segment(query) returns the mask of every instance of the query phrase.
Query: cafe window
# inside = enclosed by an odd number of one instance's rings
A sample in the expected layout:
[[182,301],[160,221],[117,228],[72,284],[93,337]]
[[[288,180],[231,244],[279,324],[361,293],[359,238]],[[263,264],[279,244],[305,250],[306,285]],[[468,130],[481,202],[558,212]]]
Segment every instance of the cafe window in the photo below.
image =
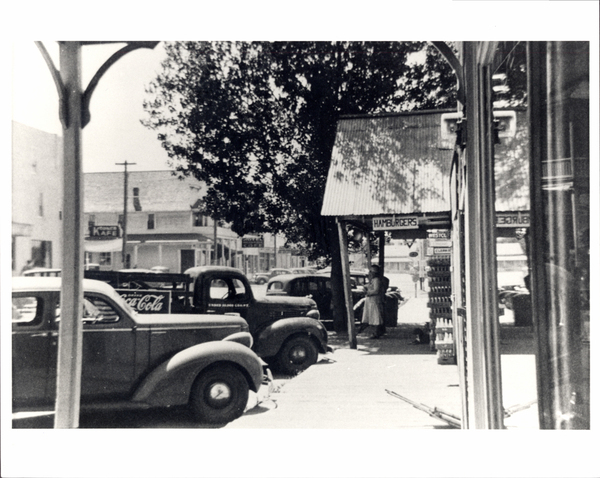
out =
[[101,265],[108,266],[112,265],[112,253],[110,252],[100,252],[99,255],[99,264]]
[[151,230],[155,229],[155,214],[148,214],[147,223],[147,229]]

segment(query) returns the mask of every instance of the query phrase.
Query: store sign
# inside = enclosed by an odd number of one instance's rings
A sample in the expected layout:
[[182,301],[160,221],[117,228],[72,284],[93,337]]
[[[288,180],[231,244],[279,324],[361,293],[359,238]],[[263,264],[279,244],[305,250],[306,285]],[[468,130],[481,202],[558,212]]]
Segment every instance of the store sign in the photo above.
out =
[[99,237],[116,238],[120,237],[120,230],[119,226],[97,226],[95,225],[90,227],[90,237]]
[[263,236],[258,238],[242,238],[242,248],[263,248],[264,246],[264,240]]
[[530,216],[529,212],[516,212],[512,213],[496,213],[496,227],[517,227],[519,228],[524,227],[529,227],[530,223]]
[[428,239],[450,239],[450,231],[448,230],[437,230],[433,231],[428,231]]
[[450,255],[452,251],[451,247],[434,247],[433,250],[433,255]]
[[160,291],[158,290],[141,290],[117,289],[117,291],[125,301],[130,306],[140,314],[163,313],[164,314],[170,313],[171,296],[171,292]]
[[390,216],[386,217],[379,217],[373,218],[373,230],[376,231],[396,230],[409,229],[418,229],[418,218],[415,216],[407,216],[403,217]]

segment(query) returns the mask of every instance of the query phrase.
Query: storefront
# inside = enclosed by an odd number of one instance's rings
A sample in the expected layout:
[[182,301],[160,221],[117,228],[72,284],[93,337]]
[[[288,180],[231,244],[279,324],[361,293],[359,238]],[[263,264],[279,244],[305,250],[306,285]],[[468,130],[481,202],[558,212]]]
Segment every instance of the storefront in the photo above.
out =
[[[589,44],[585,42],[467,42],[455,44],[456,50],[434,41],[457,75],[459,104],[457,111],[418,112],[412,114],[340,119],[321,214],[338,218],[341,250],[346,250],[344,227],[378,234],[382,249],[384,234],[400,239],[426,238],[436,231],[449,231],[448,265],[452,294],[443,320],[451,327],[462,396],[462,427],[472,429],[504,429],[505,406],[503,398],[499,314],[498,245],[520,246],[511,263],[502,262],[501,272],[519,269],[528,296],[535,355],[536,401],[540,429],[588,429],[590,425],[590,358],[589,229],[590,201],[589,174]],[[378,259],[383,266],[383,250]],[[344,274],[350,274],[346,263]]]
[[500,107],[524,108],[527,112],[527,159],[513,157],[528,166],[529,218],[521,227],[503,229],[523,236],[529,266],[528,286],[531,296],[537,375],[537,401],[540,429],[589,429],[590,337],[589,254],[589,44],[585,42],[468,42],[458,45],[459,77],[465,92],[461,107],[464,120],[458,133],[453,175],[455,190],[453,201],[454,284],[464,284],[461,293],[455,294],[454,312],[463,319],[466,332],[459,346],[464,351],[463,428],[503,428],[502,386],[498,342],[496,240],[498,232],[495,200],[512,177],[498,177],[496,168],[507,126],[495,120],[494,113]]

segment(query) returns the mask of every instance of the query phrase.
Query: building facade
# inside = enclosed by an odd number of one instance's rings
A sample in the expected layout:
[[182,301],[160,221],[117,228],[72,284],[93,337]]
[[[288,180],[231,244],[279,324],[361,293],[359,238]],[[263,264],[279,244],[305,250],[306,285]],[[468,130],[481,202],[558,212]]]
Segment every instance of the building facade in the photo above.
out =
[[58,136],[13,121],[12,129],[12,275],[19,275],[24,267],[47,267],[57,268],[61,266],[62,237],[62,138]]

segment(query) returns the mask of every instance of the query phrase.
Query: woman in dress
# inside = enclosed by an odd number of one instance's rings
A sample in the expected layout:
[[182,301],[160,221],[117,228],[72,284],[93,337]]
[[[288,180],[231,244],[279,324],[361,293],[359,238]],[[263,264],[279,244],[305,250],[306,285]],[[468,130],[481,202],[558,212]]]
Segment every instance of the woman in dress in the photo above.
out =
[[383,306],[384,297],[383,280],[379,266],[375,265],[371,265],[369,269],[369,283],[364,287],[366,295],[361,326],[359,332],[370,326],[375,326],[375,331],[370,337],[377,340],[384,333]]

